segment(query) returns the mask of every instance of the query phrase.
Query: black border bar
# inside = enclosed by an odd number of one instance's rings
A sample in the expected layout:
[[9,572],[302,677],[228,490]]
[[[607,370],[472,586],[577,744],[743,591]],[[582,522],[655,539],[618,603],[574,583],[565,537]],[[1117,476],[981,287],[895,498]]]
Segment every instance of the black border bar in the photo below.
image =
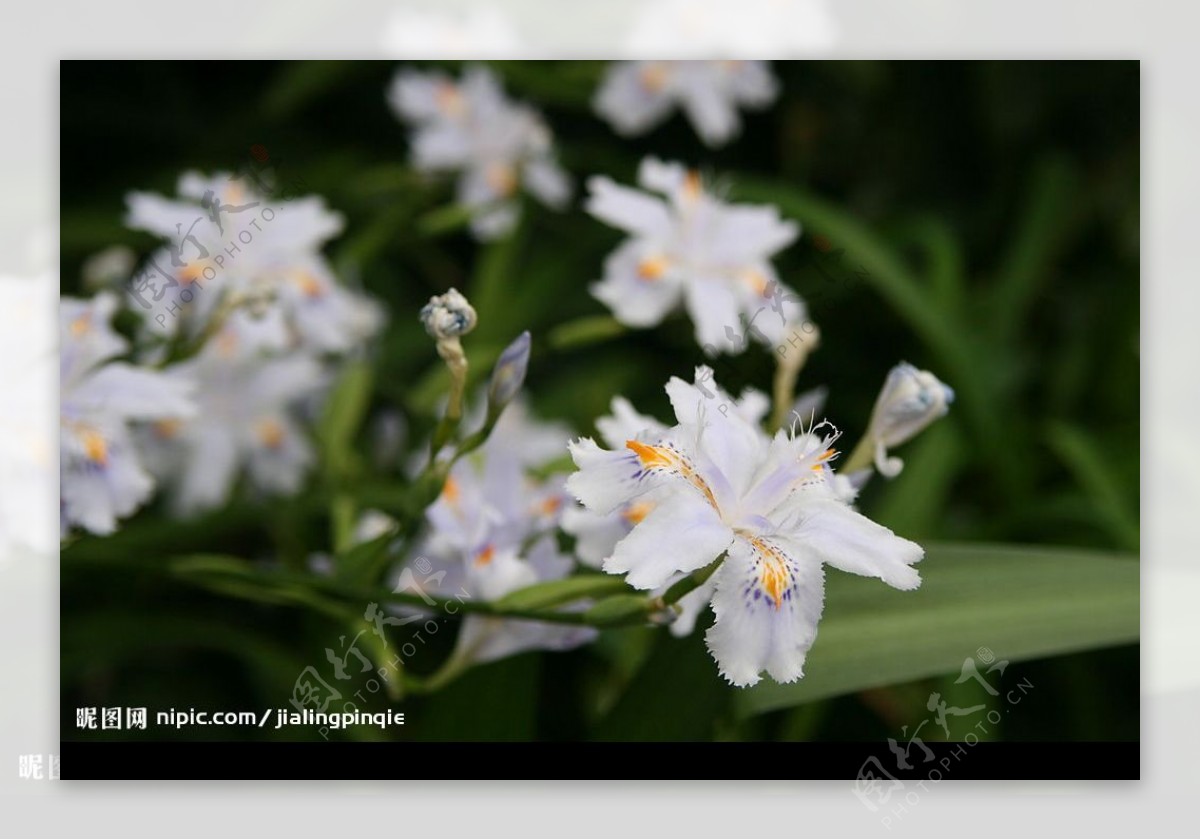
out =
[[490,778],[503,780],[606,779],[609,767],[628,768],[626,779],[700,780],[705,779],[772,779],[781,769],[789,774],[781,779],[847,779],[874,778],[887,785],[890,779],[951,780],[1135,780],[1140,778],[1140,744],[1136,742],[1024,742],[926,743],[933,758],[915,749],[902,763],[886,743],[684,742],[236,742],[64,741],[60,746],[62,780],[416,780],[442,780]]

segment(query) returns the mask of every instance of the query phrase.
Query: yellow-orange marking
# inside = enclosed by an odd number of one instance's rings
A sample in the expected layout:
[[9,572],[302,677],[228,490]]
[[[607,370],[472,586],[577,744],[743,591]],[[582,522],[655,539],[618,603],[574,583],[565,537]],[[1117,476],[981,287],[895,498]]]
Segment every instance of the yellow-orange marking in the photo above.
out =
[[673,470],[702,492],[714,510],[720,510],[714,495],[704,478],[698,473],[686,459],[669,448],[645,444],[632,439],[626,441],[626,446],[637,455],[644,470],[657,469]]
[[749,541],[759,555],[759,580],[763,590],[772,601],[776,610],[781,607],[783,595],[791,585],[791,576],[786,559],[778,549],[760,538],[750,538]]
[[182,426],[182,421],[175,419],[164,419],[156,422],[153,427],[156,435],[163,439],[172,439],[177,435]]
[[108,455],[107,444],[103,436],[94,429],[86,429],[80,434],[87,458],[91,461],[102,466],[107,465]]
[[488,166],[485,177],[488,184],[499,196],[508,196],[514,192],[518,184],[516,173],[510,165],[496,163]]
[[435,94],[435,100],[439,109],[444,113],[451,115],[460,115],[465,107],[464,98],[456,85],[447,82],[439,85]]
[[284,428],[277,420],[271,418],[267,418],[260,421],[256,428],[256,432],[259,439],[266,447],[273,449],[278,449],[283,443],[286,436]]
[[655,507],[653,503],[644,501],[631,503],[625,507],[620,516],[631,526],[639,524]]
[[207,265],[207,260],[197,260],[197,261],[189,263],[179,269],[179,278],[182,283],[189,284],[197,280],[202,274],[204,269]]
[[303,271],[294,276],[294,281],[304,295],[309,298],[318,298],[324,294],[324,287],[312,273]]
[[217,351],[224,358],[231,358],[236,352],[239,345],[239,341],[236,332],[231,329],[225,329],[215,339]]
[[829,448],[819,456],[816,463],[811,467],[811,471],[818,472],[822,469],[826,462],[837,454],[836,450]]
[[742,276],[744,282],[761,297],[767,297],[769,290],[769,282],[762,272],[752,269],[745,272]]
[[640,73],[640,79],[643,86],[650,92],[659,92],[665,88],[668,82],[669,74],[667,67],[660,63],[653,63],[645,66]]
[[662,256],[643,258],[637,265],[637,274],[640,279],[647,282],[659,280],[665,273],[669,266],[668,260]]

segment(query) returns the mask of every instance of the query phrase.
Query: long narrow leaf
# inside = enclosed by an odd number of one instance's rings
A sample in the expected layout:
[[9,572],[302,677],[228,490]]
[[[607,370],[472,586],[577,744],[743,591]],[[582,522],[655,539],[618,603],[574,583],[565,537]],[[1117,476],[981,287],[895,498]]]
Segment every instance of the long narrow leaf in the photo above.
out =
[[988,647],[998,659],[1016,661],[1134,642],[1139,634],[1139,562],[1128,556],[1046,547],[973,546],[944,544],[930,546],[921,567],[923,585],[912,593],[889,590],[881,584],[830,571],[824,619],[801,681],[783,686],[767,680],[737,696],[737,711],[745,716],[868,688],[956,672],[980,647]]

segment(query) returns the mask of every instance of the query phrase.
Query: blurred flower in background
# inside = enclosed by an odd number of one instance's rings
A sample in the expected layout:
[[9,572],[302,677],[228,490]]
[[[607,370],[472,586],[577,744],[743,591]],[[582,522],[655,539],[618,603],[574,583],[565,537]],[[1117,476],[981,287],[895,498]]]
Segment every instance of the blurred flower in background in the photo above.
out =
[[458,172],[457,201],[472,211],[471,228],[479,239],[496,239],[511,230],[519,215],[518,190],[523,189],[549,207],[562,209],[572,192],[570,179],[555,159],[552,134],[537,111],[529,105],[509,100],[493,72],[481,66],[467,67],[460,82],[440,72],[399,71],[388,92],[388,100],[396,116],[413,126],[412,157],[415,168],[427,172]]
[[775,345],[807,317],[802,298],[780,282],[769,259],[799,237],[799,224],[782,219],[776,207],[726,203],[705,187],[698,172],[649,157],[641,162],[637,180],[645,191],[619,185],[606,176],[595,176],[588,181],[587,212],[631,236],[605,260],[603,279],[590,287],[593,295],[611,308],[615,317],[624,324],[639,327],[655,326],[682,304],[694,323],[697,342],[711,355],[718,352],[739,353],[747,348],[751,335],[763,344]]
[[[537,478],[537,469],[565,451],[570,432],[560,423],[544,423],[533,418],[520,398],[508,405],[483,447],[454,464],[436,501],[426,510],[428,532],[417,554],[431,561],[440,572],[434,594],[465,591],[471,600],[492,601],[532,584],[564,578],[576,567],[573,558],[559,551],[554,535],[567,502],[563,472]],[[447,669],[455,670],[533,649],[564,650],[594,639],[595,630],[572,626],[468,614],[465,619]]]
[[[75,523],[95,533],[107,533],[148,499],[158,481],[172,488],[172,510],[187,516],[227,504],[244,469],[249,489],[259,493],[294,494],[316,458],[299,409],[312,410],[339,361],[334,354],[358,353],[383,324],[382,308],[369,297],[340,285],[320,248],[343,228],[342,218],[317,197],[277,198],[252,186],[247,176],[220,172],[210,178],[191,171],[179,178],[179,199],[135,192],[127,195],[127,225],[168,239],[131,278],[132,259],[125,249],[108,249],[87,262],[85,285],[100,290],[90,301],[65,299],[61,305],[61,497],[63,534]],[[140,327],[132,341],[110,327],[123,302]]]
[[244,469],[252,489],[261,493],[287,495],[297,492],[315,457],[298,415],[298,405],[324,388],[326,372],[316,359],[300,354],[266,358],[240,347],[240,333],[227,326],[194,357],[166,368],[163,374],[173,380],[196,383],[197,412],[193,418],[162,420],[145,429],[141,439],[151,471],[171,488],[173,509],[181,515],[190,515],[226,504],[240,472]]
[[709,146],[720,146],[732,140],[741,130],[738,108],[759,109],[767,107],[778,95],[778,84],[765,61],[631,61],[611,63],[593,103],[597,113],[608,121],[619,134],[626,136],[643,134],[665,120],[677,108],[682,109],[705,144]]
[[171,336],[179,332],[192,339],[229,315],[242,324],[244,336],[256,336],[265,350],[300,348],[330,352],[345,352],[376,332],[382,322],[382,311],[369,299],[340,285],[319,249],[343,228],[342,216],[329,210],[320,197],[278,199],[256,190],[247,177],[223,172],[209,178],[191,171],[179,178],[179,200],[136,191],[128,195],[127,225],[167,238],[169,245],[151,255],[130,286],[130,294],[151,331]]
[[117,297],[111,293],[101,293],[89,302],[65,297],[60,304],[60,463],[61,526],[64,537],[73,525],[101,535],[115,531],[117,520],[132,514],[152,493],[155,482],[143,466],[134,441],[131,425],[137,421],[176,421],[194,414],[193,382],[112,360],[129,349],[128,341],[112,330],[109,323],[117,308]]

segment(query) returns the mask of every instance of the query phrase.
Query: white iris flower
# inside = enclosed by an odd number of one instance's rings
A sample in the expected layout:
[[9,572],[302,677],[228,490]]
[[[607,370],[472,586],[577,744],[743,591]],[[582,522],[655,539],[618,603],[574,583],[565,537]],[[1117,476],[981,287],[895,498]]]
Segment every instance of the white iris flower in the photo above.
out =
[[[576,538],[576,553],[582,562],[599,569],[617,546],[656,506],[653,500],[640,496],[607,513],[598,513],[585,507],[570,505],[563,511],[561,528]],[[630,439],[653,441],[662,437],[669,428],[656,419],[639,413],[626,398],[618,396],[612,400],[612,414],[596,419],[596,426],[601,438],[610,449],[619,450]],[[736,401],[710,380],[711,370],[700,367],[694,387],[709,400],[709,410],[724,412],[734,411],[751,424],[761,424],[769,408],[769,398],[758,390],[748,389]],[[673,635],[685,636],[691,633],[700,614],[711,598],[716,582],[711,578],[678,601],[678,613],[669,626]],[[685,575],[677,573],[661,588],[665,589]]]
[[[899,589],[915,589],[921,580],[912,566],[924,556],[922,548],[864,517],[843,501],[831,481],[834,434],[821,436],[820,427],[800,436],[781,431],[771,438],[736,412],[719,412],[706,390],[674,378],[666,386],[678,423],[660,434],[627,439],[623,447],[605,450],[588,437],[570,444],[578,471],[568,479],[567,487],[589,510],[605,515],[635,501],[654,505],[602,563],[606,572],[621,574],[637,589],[658,589],[678,574],[696,571],[726,556],[713,577],[715,622],[705,638],[722,674],[736,686],[754,685],[764,670],[781,683],[801,678],[806,655],[815,638],[823,606],[824,565],[879,579]],[[708,382],[712,373],[701,369],[696,380]]]
[[288,495],[298,491],[315,456],[297,417],[298,404],[318,393],[325,385],[326,372],[316,360],[300,353],[279,357],[265,357],[246,349],[243,335],[231,325],[215,335],[195,357],[169,367],[164,373],[175,380],[196,382],[198,414],[192,419],[158,422],[144,432],[144,445],[150,465],[158,476],[173,485],[173,504],[178,514],[190,515],[225,504],[243,467],[253,489],[263,493]]

